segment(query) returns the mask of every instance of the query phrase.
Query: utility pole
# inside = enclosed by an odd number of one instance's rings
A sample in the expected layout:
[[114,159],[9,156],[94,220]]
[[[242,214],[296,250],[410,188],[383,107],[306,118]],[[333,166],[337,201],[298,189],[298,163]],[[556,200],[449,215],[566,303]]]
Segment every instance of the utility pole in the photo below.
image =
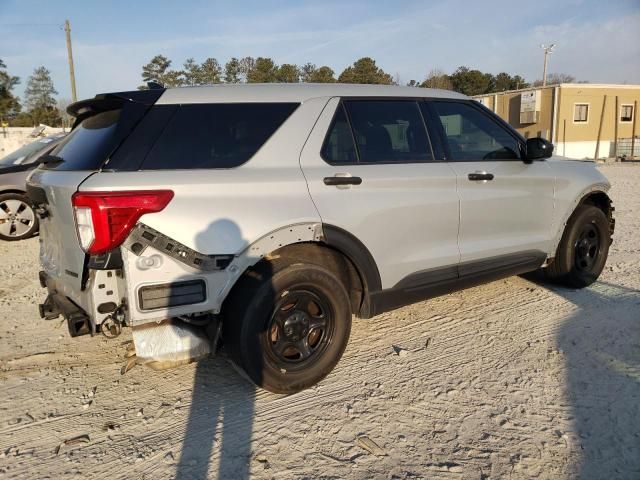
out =
[[544,51],[544,60],[542,86],[546,86],[547,80],[547,71],[548,55],[554,52],[553,51],[553,50],[556,46],[556,44],[551,43],[553,44],[547,45],[541,44],[540,46]]
[[71,87],[72,101],[75,102],[77,101],[76,88],[74,69],[72,50],[71,39],[71,34],[70,24],[69,20],[65,20],[65,24],[64,27],[66,35],[66,41],[68,54],[68,58],[70,77]]

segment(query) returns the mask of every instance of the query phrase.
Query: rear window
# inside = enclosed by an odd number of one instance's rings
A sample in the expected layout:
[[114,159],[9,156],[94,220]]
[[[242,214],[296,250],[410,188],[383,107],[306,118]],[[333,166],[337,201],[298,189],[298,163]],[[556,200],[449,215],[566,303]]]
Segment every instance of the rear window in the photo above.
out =
[[56,170],[97,170],[114,147],[114,134],[122,111],[118,109],[97,114],[82,121],[50,154],[61,158],[64,162],[44,165],[44,168],[52,168]]
[[152,110],[171,108],[175,110],[164,127],[162,133],[152,146],[142,164],[141,168],[146,170],[231,168],[239,166],[249,160],[262,146],[300,104],[294,103],[236,103],[234,104],[192,104],[175,106],[155,106]]

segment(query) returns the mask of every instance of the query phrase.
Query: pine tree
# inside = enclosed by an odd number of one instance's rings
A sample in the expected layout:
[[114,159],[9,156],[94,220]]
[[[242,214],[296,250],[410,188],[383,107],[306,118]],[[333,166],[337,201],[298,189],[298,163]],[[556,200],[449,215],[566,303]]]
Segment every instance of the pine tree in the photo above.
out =
[[25,93],[25,103],[27,107],[28,113],[31,118],[34,125],[45,124],[52,126],[56,126],[60,125],[61,121],[57,108],[56,99],[53,97],[58,93],[55,89],[49,71],[43,66],[35,69],[33,75],[29,77]]
[[369,84],[383,84],[392,85],[394,81],[393,77],[378,67],[373,59],[369,57],[363,57],[355,62],[352,66],[346,68],[339,76],[338,81],[344,83]]
[[19,77],[12,76],[7,72],[5,63],[0,58],[0,121],[2,121],[13,118],[20,112],[21,106],[18,98],[12,94],[13,88],[20,82]]

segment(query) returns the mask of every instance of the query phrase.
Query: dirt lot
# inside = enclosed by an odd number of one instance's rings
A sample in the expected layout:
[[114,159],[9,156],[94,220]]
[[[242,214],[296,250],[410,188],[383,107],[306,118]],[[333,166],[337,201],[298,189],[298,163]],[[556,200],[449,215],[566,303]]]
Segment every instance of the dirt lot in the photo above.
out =
[[[37,239],[18,244],[0,243],[0,379],[3,397],[0,409],[0,478],[203,478],[208,473],[213,478],[423,478],[490,479],[507,478],[640,478],[640,165],[613,165],[601,168],[612,181],[618,225],[608,264],[598,284],[581,291],[547,287],[533,280],[516,277],[428,301],[354,324],[351,343],[336,371],[315,388],[286,398],[256,390],[222,357],[160,373],[142,366],[120,376],[128,333],[113,341],[102,337],[70,339],[61,321],[39,320],[36,308],[43,295],[37,281]],[[377,444],[368,452],[364,436]]]

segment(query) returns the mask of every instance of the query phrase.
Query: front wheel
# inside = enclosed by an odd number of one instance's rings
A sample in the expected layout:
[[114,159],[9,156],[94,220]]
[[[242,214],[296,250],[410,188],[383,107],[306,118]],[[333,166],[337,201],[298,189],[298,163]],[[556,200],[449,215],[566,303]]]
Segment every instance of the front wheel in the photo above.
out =
[[17,241],[29,238],[37,232],[38,228],[38,219],[28,198],[22,194],[12,193],[0,194],[0,240],[11,241]]
[[243,276],[235,287],[224,307],[224,322],[223,327],[224,343],[232,358],[258,386],[275,393],[295,393],[316,384],[331,372],[341,357],[347,344],[351,326],[351,313],[349,297],[343,285],[335,275],[321,266],[303,263],[281,264],[264,262]]
[[574,288],[583,288],[595,282],[601,273],[605,265],[611,240],[608,218],[602,210],[592,205],[583,205],[578,207],[569,220],[566,226],[554,260],[544,271],[545,277],[550,280]]

